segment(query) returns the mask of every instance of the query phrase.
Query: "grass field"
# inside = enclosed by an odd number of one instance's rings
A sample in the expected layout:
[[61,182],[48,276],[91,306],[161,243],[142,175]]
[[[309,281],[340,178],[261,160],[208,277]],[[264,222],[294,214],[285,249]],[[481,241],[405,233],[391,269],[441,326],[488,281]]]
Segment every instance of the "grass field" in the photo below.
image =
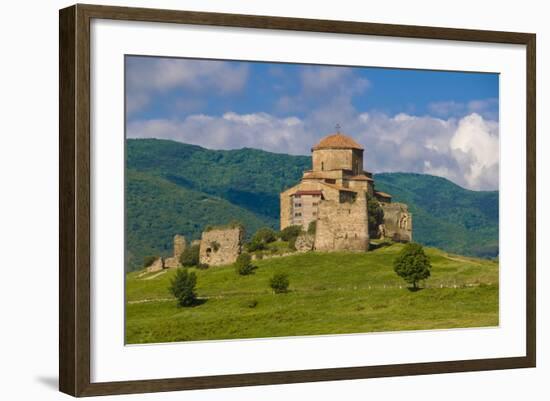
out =
[[[395,244],[366,253],[307,253],[255,261],[257,268],[251,276],[238,276],[231,266],[213,267],[206,270],[197,270],[197,294],[206,302],[191,308],[179,308],[167,289],[175,270],[166,270],[160,273],[133,272],[126,276],[126,344],[199,340],[230,339],[389,331],[496,326],[498,322],[498,262],[449,254],[434,248],[425,248],[432,262],[432,274],[420,291],[410,292],[403,281],[393,271],[392,262],[403,245]],[[283,294],[273,294],[268,285],[269,277],[280,272],[288,274],[290,281],[290,292]]]

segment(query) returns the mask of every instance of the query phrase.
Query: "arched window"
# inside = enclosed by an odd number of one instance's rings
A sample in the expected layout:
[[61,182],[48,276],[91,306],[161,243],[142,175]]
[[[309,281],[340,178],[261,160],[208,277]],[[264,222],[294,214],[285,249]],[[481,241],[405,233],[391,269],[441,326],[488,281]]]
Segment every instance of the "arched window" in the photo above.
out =
[[321,170],[324,171],[324,162],[321,162]]

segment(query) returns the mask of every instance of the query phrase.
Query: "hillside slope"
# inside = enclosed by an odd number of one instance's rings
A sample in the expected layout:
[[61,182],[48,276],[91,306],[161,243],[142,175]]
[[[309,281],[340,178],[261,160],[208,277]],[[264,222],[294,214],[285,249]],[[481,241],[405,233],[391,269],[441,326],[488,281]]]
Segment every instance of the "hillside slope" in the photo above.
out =
[[413,215],[413,238],[418,242],[466,255],[486,257],[494,257],[499,254],[498,239],[499,199],[497,191],[473,191],[467,190],[443,178],[427,175],[407,173],[384,173],[375,175],[376,189],[391,193],[396,201],[407,203]]
[[[307,253],[256,261],[257,268],[251,276],[238,276],[232,266],[212,267],[206,270],[190,269],[197,273],[197,294],[204,300],[204,304],[189,308],[179,308],[167,289],[176,269],[166,270],[160,273],[133,272],[126,276],[126,343],[143,343],[215,339],[248,338],[405,330],[419,330],[463,327],[484,327],[498,325],[498,262],[463,257],[446,253],[434,248],[426,248],[432,264],[432,275],[418,292],[409,292],[404,282],[393,271],[392,262],[404,245],[395,244],[366,253]],[[287,274],[290,281],[290,293],[274,295],[268,286],[269,278],[275,273]]]
[[[205,225],[224,224],[232,220],[239,220],[244,224],[249,235],[262,225],[279,228],[279,193],[298,182],[303,172],[311,167],[311,157],[276,154],[254,149],[244,149],[224,151],[208,149],[166,140],[146,139],[128,139],[126,143],[127,167],[126,182],[127,190],[127,270],[138,269],[145,255],[165,255],[170,252],[172,235],[179,233],[191,239],[198,238]],[[498,192],[478,192],[466,190],[442,178],[425,175],[402,173],[375,174],[377,189],[392,193],[395,201],[407,202],[413,214],[414,240],[420,243],[437,246],[448,251],[477,256],[492,257],[498,255]]]

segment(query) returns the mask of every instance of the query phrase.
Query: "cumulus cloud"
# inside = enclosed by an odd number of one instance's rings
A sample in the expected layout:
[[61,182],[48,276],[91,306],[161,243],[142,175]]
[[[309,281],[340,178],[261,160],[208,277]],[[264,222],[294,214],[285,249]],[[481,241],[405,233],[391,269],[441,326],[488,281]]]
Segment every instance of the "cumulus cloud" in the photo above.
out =
[[212,94],[223,95],[239,92],[245,87],[248,75],[248,66],[244,63],[234,63],[209,60],[177,59],[163,58],[131,57],[126,63],[126,101],[128,113],[136,112],[148,104],[151,97],[155,94],[175,90],[184,90],[196,93],[207,91]]
[[[498,189],[499,176],[498,99],[482,99],[463,103],[452,101],[429,104],[430,115],[420,116],[403,113],[392,115],[371,110],[357,110],[352,101],[356,95],[368,96],[371,83],[364,78],[357,76],[353,68],[338,68],[302,66],[296,76],[298,83],[289,84],[282,70],[275,65],[269,69],[269,76],[282,78],[275,82],[284,87],[271,113],[265,112],[241,113],[230,111],[220,115],[201,113],[209,96],[223,96],[229,93],[238,93],[244,89],[248,75],[246,64],[191,60],[150,58],[127,66],[127,109],[130,114],[147,106],[152,96],[174,90],[185,90],[186,97],[177,97],[171,104],[180,113],[173,118],[140,119],[133,117],[128,119],[127,136],[131,138],[151,138],[168,139],[215,149],[257,148],[278,153],[310,155],[311,147],[324,136],[334,131],[335,124],[339,123],[344,131],[365,147],[365,169],[375,172],[415,172],[442,176],[466,188],[477,190]],[[209,95],[194,97],[193,93]]]
[[305,130],[303,121],[295,117],[278,118],[266,113],[240,114],[229,112],[219,117],[203,115],[192,115],[180,120],[171,120],[159,119],[155,120],[133,121],[128,126],[128,137],[135,138],[154,138],[175,140],[186,143],[194,144],[213,149],[257,148],[279,153],[300,154],[306,154],[303,144],[315,142],[316,138],[309,132]]
[[317,66],[306,66],[301,68],[299,76],[300,84],[300,90],[295,94],[291,95],[285,94],[280,97],[276,103],[276,108],[279,112],[286,113],[307,111],[308,112],[325,113],[329,110],[336,112],[343,111],[344,113],[334,116],[332,120],[349,116],[346,111],[352,110],[355,111],[352,105],[352,98],[357,95],[364,94],[371,84],[367,79],[357,76],[354,72],[353,68],[339,67],[340,68]]
[[[365,166],[369,171],[380,172],[405,171],[431,174],[445,177],[466,188],[477,190],[498,188],[499,155],[498,122],[484,119],[481,115],[473,113],[460,119],[441,119],[428,116],[420,117],[403,114],[392,116],[381,113],[364,113],[357,113],[345,122],[345,131],[365,147]],[[267,113],[238,114],[231,112],[220,116],[192,115],[180,120],[156,120],[134,121],[128,125],[128,136],[134,138],[154,137],[194,144],[214,149],[257,148],[279,153],[298,154],[309,154],[312,145],[332,130],[315,113],[304,118],[292,117],[280,118]]]
[[457,102],[452,100],[448,101],[442,101],[429,103],[428,108],[429,112],[438,117],[462,117],[472,113],[476,113],[482,116],[486,119],[493,120],[498,120],[499,116],[498,105],[499,105],[498,98],[489,98],[485,99],[479,99],[466,102]]

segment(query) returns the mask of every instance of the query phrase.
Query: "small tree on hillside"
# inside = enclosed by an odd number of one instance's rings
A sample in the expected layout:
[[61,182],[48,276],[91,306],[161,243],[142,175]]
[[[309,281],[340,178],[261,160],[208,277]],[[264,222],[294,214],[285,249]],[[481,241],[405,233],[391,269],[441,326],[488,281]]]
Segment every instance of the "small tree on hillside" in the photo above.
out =
[[425,253],[422,246],[416,243],[408,243],[394,260],[394,271],[408,283],[413,285],[413,290],[416,290],[418,281],[427,279],[430,275],[431,269],[431,264],[429,258]]
[[276,232],[270,228],[265,227],[259,229],[252,237],[250,241],[246,245],[247,250],[250,252],[267,249],[267,244],[275,241],[277,238]]
[[182,252],[182,253],[180,257],[180,263],[184,266],[190,267],[193,266],[197,266],[199,263],[199,250],[200,250],[198,245],[193,245],[188,247]]
[[184,307],[192,306],[196,303],[197,299],[195,291],[196,281],[196,274],[193,272],[189,273],[187,269],[177,269],[175,277],[171,280],[171,284],[169,288],[170,291],[174,296],[177,300],[179,306]]
[[293,225],[287,227],[280,232],[280,236],[281,240],[290,242],[292,238],[293,239],[294,239],[298,237],[302,231],[302,227],[299,225]]
[[280,293],[284,293],[288,291],[289,284],[289,280],[288,275],[281,273],[275,273],[271,278],[269,282],[269,284],[273,291],[278,294]]
[[253,240],[255,239],[262,242],[266,244],[273,242],[277,239],[276,233],[273,229],[266,227],[262,228],[260,228],[254,235],[252,238]]
[[243,253],[238,256],[238,257],[234,265],[237,274],[242,275],[248,275],[252,273],[255,268],[256,267],[252,265],[251,260],[251,255],[247,253]]

